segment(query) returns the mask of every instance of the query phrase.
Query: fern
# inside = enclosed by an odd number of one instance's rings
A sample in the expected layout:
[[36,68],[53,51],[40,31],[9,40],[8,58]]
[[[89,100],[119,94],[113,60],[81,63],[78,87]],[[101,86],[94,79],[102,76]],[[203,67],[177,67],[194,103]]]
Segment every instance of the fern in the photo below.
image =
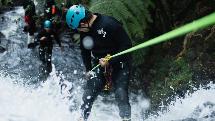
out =
[[88,0],[55,0],[58,6],[62,3],[66,4],[66,6],[75,4],[79,4],[79,3],[87,5],[86,4],[90,1]]

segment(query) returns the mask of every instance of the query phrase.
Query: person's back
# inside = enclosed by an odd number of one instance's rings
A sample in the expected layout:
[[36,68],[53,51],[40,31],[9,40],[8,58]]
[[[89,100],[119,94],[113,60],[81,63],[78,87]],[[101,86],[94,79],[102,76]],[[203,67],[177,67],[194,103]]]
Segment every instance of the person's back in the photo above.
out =
[[[129,48],[132,46],[131,43],[131,42],[128,36],[124,31],[121,23],[114,18],[109,16],[98,14],[94,14],[98,16],[97,17],[92,26],[90,29],[92,29],[88,32],[81,32],[81,49],[84,50],[87,48],[90,49],[94,57],[95,57],[98,59],[104,57],[108,54],[112,55]],[[88,38],[90,35],[93,39],[93,47],[89,48],[85,45],[83,44],[87,42],[83,42],[86,41],[86,37]],[[121,61],[126,61],[130,60],[130,57],[126,56],[121,57]]]

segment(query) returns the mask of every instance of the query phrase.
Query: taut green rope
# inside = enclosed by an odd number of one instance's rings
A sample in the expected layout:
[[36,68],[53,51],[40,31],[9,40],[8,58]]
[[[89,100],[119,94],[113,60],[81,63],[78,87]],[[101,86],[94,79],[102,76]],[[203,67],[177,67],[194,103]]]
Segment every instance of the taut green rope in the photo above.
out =
[[[215,13],[213,13],[211,14],[206,16],[200,19],[194,21],[178,28],[169,32],[159,36],[153,39],[151,39],[143,43],[126,50],[123,51],[113,55],[110,57],[112,58],[128,53],[144,48],[152,45],[157,44],[162,42],[167,41],[176,37],[183,35],[192,31],[194,31],[205,28],[211,25],[215,24]],[[99,64],[91,70],[92,71],[98,67],[99,67]]]

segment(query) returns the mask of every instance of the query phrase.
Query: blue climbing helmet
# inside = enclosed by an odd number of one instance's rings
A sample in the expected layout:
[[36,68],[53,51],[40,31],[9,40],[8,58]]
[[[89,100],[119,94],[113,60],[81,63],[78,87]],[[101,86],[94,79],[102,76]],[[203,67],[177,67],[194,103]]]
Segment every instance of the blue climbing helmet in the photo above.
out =
[[44,28],[49,28],[50,29],[52,25],[52,24],[50,20],[46,20],[44,23]]
[[86,10],[84,6],[80,5],[75,5],[71,6],[67,12],[66,17],[66,21],[69,27],[69,28],[76,29],[77,29],[79,25],[81,20],[85,18],[85,12]]

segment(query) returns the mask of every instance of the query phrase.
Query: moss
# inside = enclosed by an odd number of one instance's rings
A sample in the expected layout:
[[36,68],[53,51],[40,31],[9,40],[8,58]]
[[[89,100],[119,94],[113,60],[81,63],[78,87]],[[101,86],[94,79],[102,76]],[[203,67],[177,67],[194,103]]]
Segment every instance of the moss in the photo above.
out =
[[12,2],[13,4],[12,0],[0,0],[0,8],[4,7],[11,6]]
[[161,102],[166,102],[169,97],[171,97],[176,94],[179,95],[183,96],[184,93],[181,91],[185,91],[190,90],[193,84],[192,79],[192,72],[189,65],[184,58],[179,58],[181,59],[176,60],[172,57],[166,57],[162,59],[152,68],[157,71],[153,74],[153,77],[155,78],[152,79],[151,84],[149,91],[149,95],[151,100],[152,100],[152,106],[158,105]]

